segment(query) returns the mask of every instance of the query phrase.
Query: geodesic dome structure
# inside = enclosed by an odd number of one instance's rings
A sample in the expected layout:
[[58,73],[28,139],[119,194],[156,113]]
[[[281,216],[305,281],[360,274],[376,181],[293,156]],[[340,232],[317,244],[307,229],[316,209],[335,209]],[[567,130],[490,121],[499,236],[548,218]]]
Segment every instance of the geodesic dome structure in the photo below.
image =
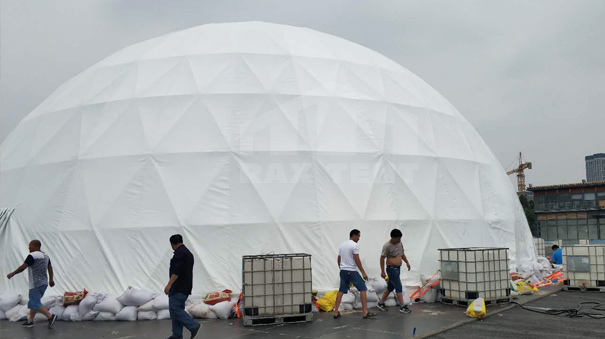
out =
[[[418,280],[418,273],[431,274],[438,269],[438,248],[473,246],[509,247],[511,259],[534,258],[533,241],[522,209],[505,172],[484,141],[463,116],[435,90],[405,68],[374,51],[342,39],[310,29],[256,22],[205,25],[173,33],[128,47],[108,57],[61,86],[15,128],[0,148],[0,207],[13,213],[0,227],[3,276],[24,260],[27,241],[39,237],[59,276],[58,289],[118,292],[131,285],[160,292],[167,281],[170,256],[169,236],[180,232],[196,258],[194,292],[207,292],[229,287],[237,291],[241,284],[241,257],[248,254],[305,252],[313,255],[314,289],[330,289],[338,285],[337,249],[353,228],[361,229],[360,253],[368,274],[378,276],[380,250],[394,227],[403,230],[405,251],[413,266],[410,277]],[[23,285],[18,279],[0,281],[0,289],[20,289]]]

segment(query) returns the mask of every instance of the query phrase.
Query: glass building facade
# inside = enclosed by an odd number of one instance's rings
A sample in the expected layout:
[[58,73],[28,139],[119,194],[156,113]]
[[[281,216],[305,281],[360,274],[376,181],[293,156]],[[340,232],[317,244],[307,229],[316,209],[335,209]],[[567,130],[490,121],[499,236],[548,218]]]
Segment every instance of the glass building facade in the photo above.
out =
[[588,183],[532,187],[528,189],[534,193],[534,206],[541,238],[547,241],[562,240],[568,243],[575,243],[580,240],[594,240],[605,239],[605,183]]
[[594,182],[605,181],[605,153],[600,153],[585,157],[586,165],[586,176],[587,182]]

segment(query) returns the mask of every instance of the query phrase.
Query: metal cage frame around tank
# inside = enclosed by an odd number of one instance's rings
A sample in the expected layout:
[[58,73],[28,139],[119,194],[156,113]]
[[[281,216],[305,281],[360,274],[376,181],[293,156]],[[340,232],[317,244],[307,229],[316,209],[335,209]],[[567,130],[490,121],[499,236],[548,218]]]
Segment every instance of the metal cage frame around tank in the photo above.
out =
[[534,245],[536,253],[538,257],[546,257],[546,246],[545,242],[543,238],[534,237],[533,240]]
[[562,246],[562,265],[564,274],[567,279],[564,283],[566,290],[581,290],[605,292],[605,246],[600,244],[578,244],[580,245],[566,246]]
[[[243,317],[255,319],[269,318],[270,319],[279,318],[280,322],[291,322],[308,321],[313,318],[305,315],[312,315],[312,259],[310,254],[302,253],[287,254],[244,255],[242,259]],[[293,259],[302,258],[302,268],[294,268]],[[263,306],[255,306],[252,298],[263,298]],[[263,282],[254,281],[255,274],[263,273]],[[263,294],[254,293],[255,286],[263,286]],[[262,270],[255,269],[254,261],[262,261]],[[301,272],[302,280],[298,281],[294,277],[296,270]],[[295,295],[303,295],[303,303],[295,302]],[[296,292],[295,284],[302,284],[302,292]],[[250,261],[250,271],[246,269],[246,261]],[[282,267],[286,262],[290,262],[290,268]],[[271,281],[267,281],[267,273],[271,273]],[[266,300],[272,300],[271,305],[267,306]],[[281,267],[276,267],[276,263],[281,261]],[[280,296],[283,303],[278,304]],[[290,285],[287,293],[286,285]],[[248,288],[253,294],[247,293]],[[292,312],[284,312],[288,309]],[[250,305],[247,300],[251,300]],[[255,308],[259,311],[254,312]],[[308,300],[304,300],[308,296]]]
[[[505,302],[510,299],[509,267],[508,248],[499,247],[495,248],[485,247],[466,247],[464,248],[447,248],[439,249],[439,258],[441,273],[440,291],[443,302],[457,304],[463,306],[467,303],[477,298],[483,298],[487,301],[500,302]],[[446,263],[451,263],[455,268],[455,272],[445,269]],[[490,252],[499,254],[497,258],[490,258]],[[468,276],[474,275],[476,281],[469,281]],[[477,252],[481,253],[480,260],[478,260]],[[455,257],[450,257],[450,253],[455,254]],[[464,258],[459,254],[464,252]],[[469,253],[473,253],[472,258],[470,257]],[[490,262],[493,266],[493,269],[490,268]],[[450,291],[450,296],[445,292]],[[483,288],[478,288],[482,284]],[[447,256],[443,255],[447,252]],[[464,274],[464,278],[460,277]],[[481,275],[483,279],[479,278]]]

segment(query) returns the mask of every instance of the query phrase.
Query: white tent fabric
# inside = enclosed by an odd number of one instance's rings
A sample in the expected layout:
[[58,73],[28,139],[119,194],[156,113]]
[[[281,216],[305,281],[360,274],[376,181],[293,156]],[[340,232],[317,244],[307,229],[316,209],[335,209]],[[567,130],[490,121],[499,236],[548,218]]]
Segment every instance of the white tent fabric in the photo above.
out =
[[[24,260],[28,240],[40,238],[55,267],[59,290],[87,289],[117,294],[130,285],[160,292],[167,281],[169,258],[173,255],[167,238],[180,232],[196,258],[194,292],[199,293],[229,288],[238,291],[241,285],[241,255],[303,252],[313,254],[314,289],[325,290],[338,284],[337,247],[354,227],[361,230],[360,253],[369,275],[378,276],[380,251],[392,228],[402,229],[413,278],[419,273],[432,274],[438,267],[437,248],[471,246],[509,246],[511,259],[535,258],[532,239],[521,206],[502,167],[474,128],[446,99],[414,74],[379,53],[337,37],[303,28],[256,22],[202,25],[130,46],[110,56],[61,86],[17,126],[0,148],[0,207],[14,211],[0,231],[2,277]],[[0,279],[0,290],[26,290],[23,276],[12,280]]]

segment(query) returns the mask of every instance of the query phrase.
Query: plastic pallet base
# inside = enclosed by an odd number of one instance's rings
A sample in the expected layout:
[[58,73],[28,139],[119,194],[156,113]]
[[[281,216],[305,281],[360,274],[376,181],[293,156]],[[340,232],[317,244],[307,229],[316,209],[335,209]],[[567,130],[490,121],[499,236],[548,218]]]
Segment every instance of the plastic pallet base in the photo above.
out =
[[605,287],[578,287],[568,286],[564,286],[563,290],[568,291],[572,291],[591,292],[596,292],[605,293]]
[[[447,304],[456,306],[467,307],[475,300],[458,300],[443,298],[442,300],[441,298],[441,303],[446,304]],[[485,305],[488,306],[502,304],[508,303],[510,302],[510,298],[505,298],[501,299],[485,300]]]
[[309,313],[305,314],[293,315],[288,315],[269,317],[265,316],[261,317],[244,317],[243,322],[244,326],[254,326],[269,325],[289,323],[294,323],[309,322],[313,320],[313,313]]

